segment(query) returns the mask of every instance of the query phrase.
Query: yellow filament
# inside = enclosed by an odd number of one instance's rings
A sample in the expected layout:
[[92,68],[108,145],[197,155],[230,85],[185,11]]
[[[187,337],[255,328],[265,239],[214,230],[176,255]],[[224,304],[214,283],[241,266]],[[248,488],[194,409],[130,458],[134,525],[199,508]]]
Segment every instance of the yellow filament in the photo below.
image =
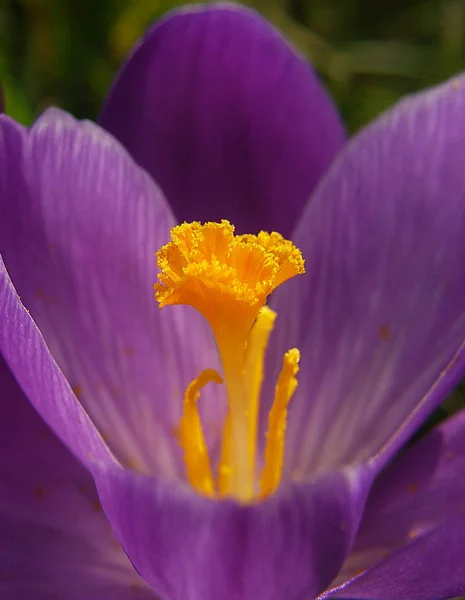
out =
[[295,348],[290,350],[284,355],[283,364],[275,390],[275,395],[273,404],[269,414],[267,440],[265,451],[265,461],[260,480],[260,498],[265,497],[273,493],[279,484],[282,472],[284,453],[285,432],[286,428],[288,404],[297,386],[297,381],[296,377],[300,355],[299,351]]
[[[245,498],[249,499],[255,496],[255,468],[257,437],[257,428],[260,394],[263,378],[265,352],[270,334],[273,328],[276,317],[276,313],[264,305],[260,311],[251,331],[246,350],[244,369],[244,392],[246,400],[245,416],[247,421],[246,439],[242,442],[247,446],[247,461],[244,467],[244,479],[246,483],[244,493]],[[232,431],[231,414],[228,412],[223,434],[222,450],[219,469],[218,490],[220,495],[230,495],[232,488],[234,465],[234,458],[231,453],[233,446],[231,438]]]
[[189,385],[184,395],[183,412],[180,422],[179,432],[180,444],[184,451],[184,457],[188,479],[194,489],[200,493],[210,496],[215,495],[215,482],[212,471],[208,452],[197,404],[201,389],[210,382],[221,384],[223,380],[216,370],[206,369],[195,379]]
[[[263,231],[256,235],[234,235],[234,226],[225,220],[220,223],[184,223],[172,229],[170,242],[157,251],[157,263],[160,271],[155,289],[155,295],[160,307],[177,304],[186,304],[194,307],[207,319],[215,335],[222,364],[228,399],[227,414],[224,426],[217,486],[212,471],[197,407],[199,389],[209,381],[218,381],[219,375],[215,372],[216,378],[204,375],[212,370],[206,370],[189,386],[185,396],[180,439],[184,452],[187,473],[190,483],[197,491],[208,495],[233,496],[246,503],[257,497],[259,487],[256,476],[257,426],[265,352],[276,315],[264,305],[268,295],[287,279],[304,272],[304,261],[300,252],[293,244],[276,232],[268,233]],[[268,435],[267,452],[260,490],[260,495],[267,495],[277,487],[282,469],[287,406],[295,387],[298,358],[293,350],[286,354],[276,390]],[[274,456],[280,461],[273,474],[271,462]],[[294,370],[288,370],[295,359]]]

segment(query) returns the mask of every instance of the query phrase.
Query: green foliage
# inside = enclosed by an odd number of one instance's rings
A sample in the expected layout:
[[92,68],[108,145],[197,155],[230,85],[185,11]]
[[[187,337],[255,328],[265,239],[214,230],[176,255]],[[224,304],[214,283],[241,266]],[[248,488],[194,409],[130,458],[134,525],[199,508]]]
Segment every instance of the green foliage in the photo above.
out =
[[[314,64],[335,96],[349,129],[354,131],[393,103],[402,95],[442,80],[464,67],[464,50],[465,3],[461,0],[317,0],[252,0],[248,2],[282,29]],[[0,78],[4,88],[8,112],[24,123],[28,123],[49,104],[60,105],[79,117],[96,118],[102,100],[119,65],[135,41],[153,20],[177,4],[170,0],[24,0],[4,0],[0,12]]]

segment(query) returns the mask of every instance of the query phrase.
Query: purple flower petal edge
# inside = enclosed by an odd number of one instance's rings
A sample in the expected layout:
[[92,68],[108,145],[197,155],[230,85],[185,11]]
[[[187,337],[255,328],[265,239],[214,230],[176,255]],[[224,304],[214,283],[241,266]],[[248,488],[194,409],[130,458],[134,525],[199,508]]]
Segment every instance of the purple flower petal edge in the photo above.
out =
[[[436,427],[417,443],[401,452],[377,478],[370,493],[362,522],[353,548],[336,580],[336,587],[360,573],[374,566],[376,562],[387,557],[391,553],[409,544],[418,537],[436,529],[452,519],[465,515],[465,480],[463,476],[465,468],[465,411],[461,411]],[[458,568],[459,572],[463,573],[463,584],[465,584],[465,570]],[[463,558],[460,554],[457,558],[458,566]],[[437,556],[438,563],[442,562],[442,556]],[[454,595],[460,595],[459,589]]]
[[[183,390],[204,367],[203,360],[216,367],[215,356],[202,318],[186,306],[160,312],[153,297],[153,284],[156,279],[155,251],[167,240],[174,219],[159,189],[113,137],[93,123],[77,121],[63,111],[48,109],[28,131],[4,115],[0,119],[0,251],[15,288],[40,331],[56,362],[83,406],[118,460],[146,472],[162,472],[183,476],[179,454],[172,432],[180,417]],[[214,414],[222,407],[209,389],[201,406]]]
[[465,591],[465,579],[463,567],[463,549],[465,545],[465,514],[451,519],[442,525],[417,538],[406,546],[394,552],[367,571],[347,584],[329,594],[322,595],[320,599],[329,597],[365,600],[397,600],[401,598],[415,598],[415,600],[443,600],[463,595]]
[[301,350],[300,382],[289,415],[287,446],[287,475],[306,478],[323,469],[370,460],[379,470],[453,388],[465,373],[465,256],[463,238],[465,223],[465,128],[462,116],[465,105],[465,75],[405,100],[359,134],[344,149],[320,185],[297,228],[294,238],[307,260],[307,274],[289,282],[282,291],[278,289],[273,307],[278,313],[277,326],[270,344],[278,365],[284,351],[295,346]]
[[312,598],[327,586],[337,573],[353,540],[372,475],[363,468],[328,474],[310,484],[290,487],[266,501],[254,505],[244,506],[229,500],[215,501],[197,495],[191,490],[174,482],[150,478],[123,469],[103,468],[95,472],[97,485],[103,506],[113,528],[136,569],[162,598],[180,598],[188,588],[191,597],[212,600],[225,597],[229,600],[282,600],[286,598]]
[[124,65],[106,101],[99,122],[122,142],[139,164],[151,174],[162,188],[179,220],[219,220],[227,218],[236,225],[238,232],[256,232],[260,230],[277,230],[289,236],[311,192],[344,142],[344,131],[334,106],[311,68],[275,30],[255,12],[243,6],[226,3],[201,5],[174,11],[158,22],[145,36]]
[[62,600],[101,600],[106,597],[115,600],[156,600],[154,595],[134,570],[120,546],[116,541],[103,512],[91,476],[45,424],[23,393],[0,356],[0,477],[2,484],[0,499],[0,529],[2,533],[0,548],[0,591],[2,598],[10,600],[24,600],[32,597],[36,600],[49,600],[56,597]]
[[95,461],[110,464],[114,463],[114,459],[102,439],[73,393],[68,383],[50,353],[40,332],[20,300],[11,282],[3,262],[0,256],[0,312],[2,316],[2,326],[0,330],[0,349],[5,360],[28,398],[47,423],[57,434],[69,449],[85,464],[89,465]]

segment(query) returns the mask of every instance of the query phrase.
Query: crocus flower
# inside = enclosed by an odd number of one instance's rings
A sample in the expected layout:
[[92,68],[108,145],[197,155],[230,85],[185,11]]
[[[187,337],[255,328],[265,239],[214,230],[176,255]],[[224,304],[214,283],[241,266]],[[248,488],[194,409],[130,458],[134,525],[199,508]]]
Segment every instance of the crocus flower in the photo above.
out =
[[[6,600],[221,600],[307,600],[318,596],[385,600],[447,598],[465,593],[465,414],[459,413],[410,447],[405,444],[464,374],[465,304],[465,79],[461,77],[403,101],[347,143],[335,109],[310,68],[278,34],[254,12],[230,5],[210,5],[173,13],[150,30],[123,67],[104,106],[99,125],[77,121],[60,110],[49,110],[28,130],[4,115],[0,119],[1,380],[0,461],[0,596]],[[158,266],[157,295],[162,311],[153,298]]]

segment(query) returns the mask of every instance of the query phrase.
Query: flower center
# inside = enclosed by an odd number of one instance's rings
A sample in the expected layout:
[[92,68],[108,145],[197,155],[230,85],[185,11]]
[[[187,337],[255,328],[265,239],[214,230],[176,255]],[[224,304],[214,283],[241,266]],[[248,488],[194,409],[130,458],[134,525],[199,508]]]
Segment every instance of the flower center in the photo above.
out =
[[269,413],[263,464],[260,476],[256,474],[259,402],[263,375],[265,350],[277,315],[265,305],[268,295],[286,280],[305,271],[301,252],[289,241],[276,232],[253,235],[234,235],[234,226],[225,220],[220,223],[184,223],[171,229],[171,241],[157,252],[157,263],[160,271],[155,289],[160,308],[172,304],[185,304],[193,306],[207,319],[215,336],[221,360],[228,399],[227,415],[223,430],[221,454],[215,478],[197,406],[201,389],[209,382],[224,383],[216,370],[206,369],[188,387],[184,396],[183,412],[179,429],[188,479],[193,488],[200,493],[214,497],[232,496],[243,502],[265,497],[274,492],[280,482],[283,464],[288,404],[296,388],[299,354],[298,349],[291,349],[284,355],[282,369],[276,385],[273,405]]

